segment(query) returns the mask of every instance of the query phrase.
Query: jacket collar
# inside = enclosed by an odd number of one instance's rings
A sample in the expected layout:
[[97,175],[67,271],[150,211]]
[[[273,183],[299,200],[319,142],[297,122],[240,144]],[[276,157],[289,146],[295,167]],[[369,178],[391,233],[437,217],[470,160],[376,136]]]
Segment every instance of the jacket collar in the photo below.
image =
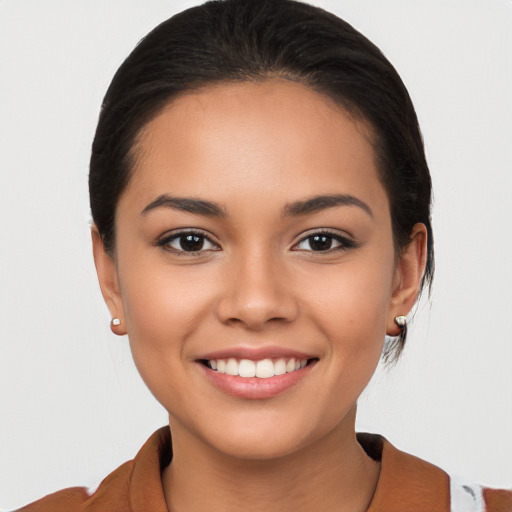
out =
[[370,457],[381,461],[381,471],[375,494],[367,512],[406,512],[417,511],[440,512],[450,512],[450,489],[449,476],[439,468],[414,456],[405,453],[399,450],[381,436],[373,434],[358,434],[357,439]]
[[[357,435],[357,439],[370,457],[381,462],[381,471],[375,494],[367,512],[410,512],[414,511],[449,512],[449,476],[437,467],[418,458],[398,450],[382,436],[367,433]],[[160,429],[153,434],[141,449],[134,460],[129,485],[129,492],[131,505],[133,512],[168,512],[161,482],[161,471],[171,462],[172,450],[170,430],[168,426]]]

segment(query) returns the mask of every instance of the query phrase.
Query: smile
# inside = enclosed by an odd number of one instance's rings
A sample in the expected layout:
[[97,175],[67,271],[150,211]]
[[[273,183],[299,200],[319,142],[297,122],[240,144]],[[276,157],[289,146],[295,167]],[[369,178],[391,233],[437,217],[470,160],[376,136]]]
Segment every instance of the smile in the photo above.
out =
[[227,358],[229,359],[212,359],[207,361],[207,366],[218,373],[247,378],[254,378],[267,379],[275,376],[279,376],[299,370],[307,365],[308,359],[288,358],[290,359],[281,358],[274,360],[268,358],[258,360]]
[[211,384],[218,389],[229,395],[242,399],[259,400],[272,398],[283,393],[303,381],[319,361],[319,358],[303,353],[293,353],[278,348],[272,349],[267,348],[261,350],[233,349],[218,352],[196,360],[198,368]]

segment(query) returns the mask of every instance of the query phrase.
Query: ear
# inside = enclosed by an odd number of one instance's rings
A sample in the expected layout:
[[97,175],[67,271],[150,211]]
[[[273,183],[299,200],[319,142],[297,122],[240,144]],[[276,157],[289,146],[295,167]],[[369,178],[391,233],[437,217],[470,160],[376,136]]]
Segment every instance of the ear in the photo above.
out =
[[398,336],[401,330],[394,320],[398,316],[407,316],[415,303],[418,295],[421,281],[425,270],[427,255],[427,229],[423,223],[416,223],[412,229],[409,245],[402,252],[396,266],[387,327],[387,334],[391,336]]
[[112,319],[119,319],[120,323],[116,326],[112,320],[111,325],[111,331],[120,336],[126,334],[126,324],[123,305],[120,291],[116,266],[114,257],[105,250],[104,244],[101,236],[96,226],[92,225],[91,232],[94,261],[102,294],[110,313]]

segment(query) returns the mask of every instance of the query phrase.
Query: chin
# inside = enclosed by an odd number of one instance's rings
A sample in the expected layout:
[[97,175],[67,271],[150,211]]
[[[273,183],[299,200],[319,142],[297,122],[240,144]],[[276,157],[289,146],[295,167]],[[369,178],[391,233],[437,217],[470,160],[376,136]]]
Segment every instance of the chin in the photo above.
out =
[[253,429],[251,431],[238,432],[234,435],[231,431],[227,432],[229,435],[213,440],[215,448],[226,456],[243,460],[272,460],[285,457],[298,451],[307,444],[307,439],[304,438],[302,433],[302,437],[291,435],[289,432],[281,434],[276,433],[274,428],[272,432],[264,432]]
[[204,427],[201,432],[196,431],[213,449],[227,456],[243,460],[270,460],[285,457],[299,452],[316,443],[343,424],[343,420],[339,421],[339,417],[332,417],[320,418],[324,421],[313,421],[314,411],[308,410],[301,414],[295,414],[291,411],[261,409],[257,411],[240,411],[236,414],[225,414],[219,417],[219,421],[213,421]]

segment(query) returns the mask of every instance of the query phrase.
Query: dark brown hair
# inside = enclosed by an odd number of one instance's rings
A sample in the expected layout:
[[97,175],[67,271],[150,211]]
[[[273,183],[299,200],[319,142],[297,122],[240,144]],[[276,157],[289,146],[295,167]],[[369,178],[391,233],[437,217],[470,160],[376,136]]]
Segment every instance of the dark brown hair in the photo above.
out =
[[[158,26],[141,41],[117,71],[103,101],[91,156],[89,182],[92,216],[108,252],[113,252],[115,244],[115,215],[117,203],[130,178],[134,154],[133,150],[137,134],[174,97],[182,92],[220,82],[235,81],[260,81],[276,77],[300,82],[336,101],[351,113],[367,122],[373,133],[373,144],[377,155],[380,177],[389,197],[394,240],[397,253],[409,244],[412,227],[418,222],[425,224],[428,234],[428,260],[421,287],[431,283],[433,272],[433,242],[430,216],[431,180],[416,114],[408,93],[395,69],[376,46],[342,19],[321,9],[292,0],[214,0],[175,15]],[[405,328],[389,353],[398,354],[405,343],[406,332]]]

